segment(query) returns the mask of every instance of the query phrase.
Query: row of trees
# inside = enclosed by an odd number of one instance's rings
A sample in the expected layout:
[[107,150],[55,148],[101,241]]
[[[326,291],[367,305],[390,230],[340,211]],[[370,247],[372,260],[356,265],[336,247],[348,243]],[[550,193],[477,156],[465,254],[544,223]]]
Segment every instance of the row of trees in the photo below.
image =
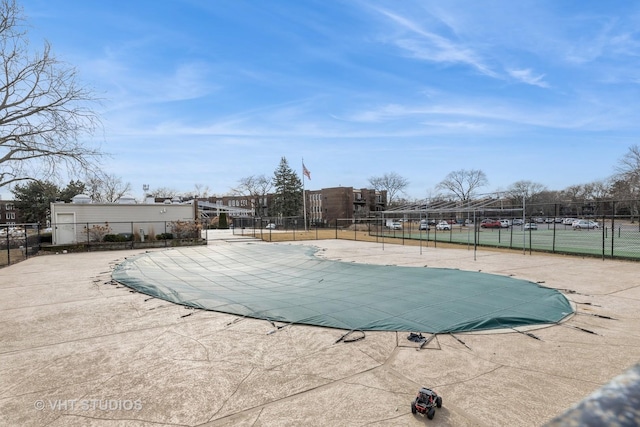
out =
[[[633,215],[637,215],[638,207],[635,201],[640,198],[640,148],[634,144],[619,161],[614,174],[607,180],[569,186],[562,190],[550,190],[542,184],[527,180],[521,180],[513,183],[507,189],[492,191],[492,195],[499,194],[499,197],[509,200],[515,205],[519,205],[524,201],[526,205],[580,202],[587,200],[595,201],[608,199],[629,200],[629,207]],[[302,213],[302,184],[298,176],[290,167],[284,156],[273,176],[257,175],[242,178],[232,192],[235,196],[242,196],[256,203],[252,206],[256,215],[260,215],[261,211],[265,206],[259,206],[258,200],[266,200],[267,194],[274,194],[273,205],[268,207],[269,215],[296,216]],[[480,191],[489,184],[488,178],[482,170],[474,169],[469,170],[463,169],[450,172],[436,187],[430,198],[434,200],[456,200],[465,202],[481,195]],[[413,203],[402,196],[410,183],[408,179],[395,172],[391,172],[369,178],[369,184],[373,189],[387,192],[387,208]]]
[[[540,204],[567,203],[589,201],[615,200],[628,201],[633,216],[638,214],[637,200],[640,199],[640,149],[639,145],[632,145],[618,162],[612,175],[607,179],[583,184],[573,185],[561,190],[550,190],[543,184],[528,180],[522,180],[515,182],[503,190],[484,191],[485,194],[499,194],[502,198],[510,199],[513,203]],[[481,194],[480,190],[488,185],[488,179],[483,171],[474,169],[470,170],[463,169],[451,172],[436,186],[430,197],[431,200],[456,200],[464,202],[477,197]],[[387,189],[389,194],[402,194],[409,182],[394,172],[380,177],[370,178],[370,182],[374,188],[378,189],[382,188]],[[390,197],[387,204],[392,207],[412,203],[405,198],[396,198]]]

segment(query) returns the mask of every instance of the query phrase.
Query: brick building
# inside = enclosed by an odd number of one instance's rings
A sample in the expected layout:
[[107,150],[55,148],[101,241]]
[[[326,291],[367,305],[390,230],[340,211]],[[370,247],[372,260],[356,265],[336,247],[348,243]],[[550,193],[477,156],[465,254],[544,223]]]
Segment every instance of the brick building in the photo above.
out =
[[343,219],[366,218],[372,216],[374,212],[384,211],[386,208],[386,191],[379,191],[364,188],[360,189],[355,189],[352,187],[335,187],[318,190],[306,190],[307,218],[310,224],[321,224],[325,225],[334,222],[338,219]]
[[5,226],[12,227],[22,223],[22,218],[20,214],[20,211],[16,209],[14,201],[10,200],[0,200],[0,226]]
[[[306,200],[306,211],[307,221],[313,225],[326,225],[330,223],[335,223],[335,219],[343,219],[364,218],[372,216],[374,212],[384,211],[386,207],[386,191],[379,191],[364,188],[358,189],[351,187],[333,187],[319,190],[305,190]],[[272,193],[262,197],[240,196],[209,197],[201,200],[216,205],[231,208],[236,208],[238,212],[229,211],[229,215],[236,220],[251,216],[263,218],[270,218],[269,208],[273,195]],[[246,222],[236,221],[242,224]]]

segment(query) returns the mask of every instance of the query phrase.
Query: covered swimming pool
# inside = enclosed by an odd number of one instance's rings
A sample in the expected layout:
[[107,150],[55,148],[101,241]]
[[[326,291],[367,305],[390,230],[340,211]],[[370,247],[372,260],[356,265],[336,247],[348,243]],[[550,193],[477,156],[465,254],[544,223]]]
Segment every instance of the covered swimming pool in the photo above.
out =
[[436,333],[475,331],[557,323],[574,312],[571,304],[561,292],[529,281],[487,273],[428,267],[407,267],[364,264],[328,260],[315,255],[319,248],[311,246],[258,243],[244,243],[224,246],[187,247],[147,253],[127,259],[116,267],[111,275],[114,280],[142,293],[189,307],[278,322],[321,326],[349,330],[376,331],[410,331]]

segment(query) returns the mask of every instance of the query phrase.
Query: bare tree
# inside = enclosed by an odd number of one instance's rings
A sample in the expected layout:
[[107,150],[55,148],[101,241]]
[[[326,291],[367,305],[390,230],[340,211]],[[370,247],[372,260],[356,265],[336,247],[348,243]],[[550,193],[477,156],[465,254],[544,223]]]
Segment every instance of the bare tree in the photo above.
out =
[[[231,191],[233,195],[245,197],[248,202],[252,207],[256,216],[261,216],[261,210],[266,207],[266,200],[268,193],[273,189],[273,183],[271,179],[264,175],[253,175],[248,177],[242,178],[238,181],[238,185],[234,188]],[[262,203],[259,202],[262,198]]]
[[131,191],[131,183],[124,183],[121,178],[105,173],[97,173],[85,179],[86,190],[94,203],[113,203],[118,201],[122,197],[130,193]]
[[208,186],[204,184],[196,183],[194,186],[194,190],[190,192],[184,193],[183,192],[182,196],[184,200],[201,199],[208,199],[210,190]]
[[437,189],[450,191],[457,198],[464,202],[471,199],[477,189],[487,185],[488,181],[484,172],[480,170],[463,170],[465,169],[451,172],[437,185]]
[[193,196],[196,198],[207,198],[209,195],[210,189],[207,185],[198,183],[197,182],[194,186],[195,190]]
[[508,187],[507,192],[510,198],[516,202],[522,201],[524,199],[526,203],[531,203],[534,199],[536,195],[544,191],[547,191],[547,188],[542,184],[526,180],[522,180],[516,182],[512,184]]
[[640,215],[640,211],[638,199],[640,196],[640,147],[637,145],[632,145],[629,150],[619,161],[616,170],[617,174],[613,179],[615,184],[613,187],[616,196],[620,196],[625,198],[631,214],[631,221],[634,222],[634,217]]
[[71,171],[95,169],[95,163],[102,154],[98,149],[92,148],[81,141],[82,137],[93,133],[100,121],[88,105],[96,101],[88,90],[78,84],[76,70],[56,59],[49,44],[45,42],[42,53],[31,54],[27,34],[21,28],[23,21],[22,10],[14,0],[0,0],[0,56],[2,60],[0,76],[0,188],[21,181],[57,177],[64,168]]
[[611,195],[611,183],[603,180],[599,180],[588,183],[583,185],[585,199],[601,200],[607,198]]
[[584,200],[584,186],[580,184],[575,184],[577,185],[572,185],[561,190],[561,198],[573,202],[581,201]]
[[632,192],[632,197],[635,197],[640,191],[640,148],[637,144],[630,147],[628,152],[620,159],[616,168],[617,178],[620,180],[626,181]]
[[370,185],[377,191],[386,191],[387,195],[387,206],[392,206],[396,200],[396,197],[404,193],[405,188],[409,185],[409,181],[395,172],[390,172],[378,177],[370,177],[369,180]]

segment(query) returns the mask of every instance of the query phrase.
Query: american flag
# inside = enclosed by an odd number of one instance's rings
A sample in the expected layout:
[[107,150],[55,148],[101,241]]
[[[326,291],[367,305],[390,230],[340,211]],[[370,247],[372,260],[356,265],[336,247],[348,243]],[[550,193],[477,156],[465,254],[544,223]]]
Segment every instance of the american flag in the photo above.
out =
[[304,176],[306,176],[310,181],[311,179],[310,172],[303,163],[302,165],[303,167],[303,172]]

